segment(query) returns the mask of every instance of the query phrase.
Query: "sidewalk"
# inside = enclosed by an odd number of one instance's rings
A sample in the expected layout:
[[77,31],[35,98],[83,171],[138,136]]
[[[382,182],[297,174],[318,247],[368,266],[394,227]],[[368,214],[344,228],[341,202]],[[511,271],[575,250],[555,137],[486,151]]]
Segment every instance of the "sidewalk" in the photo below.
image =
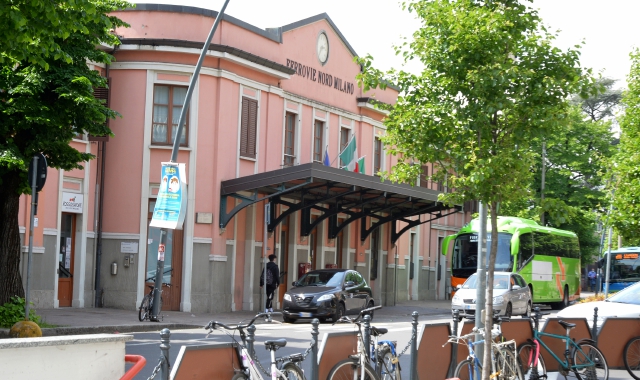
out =
[[[44,322],[59,327],[42,329],[45,336],[90,334],[107,333],[124,333],[150,331],[157,331],[167,327],[171,330],[202,328],[211,320],[217,320],[224,323],[236,323],[242,320],[252,318],[257,313],[252,311],[242,311],[208,314],[196,314],[188,312],[166,311],[162,312],[163,317],[161,322],[138,322],[138,310],[128,310],[105,308],[60,308],[56,309],[39,309],[35,311],[42,317]],[[428,301],[405,301],[399,302],[394,306],[383,307],[375,312],[375,318],[379,321],[410,321],[412,313],[416,311],[421,316],[430,316],[437,315],[450,316],[450,300],[430,300]],[[0,329],[0,338],[9,338],[9,329]]]

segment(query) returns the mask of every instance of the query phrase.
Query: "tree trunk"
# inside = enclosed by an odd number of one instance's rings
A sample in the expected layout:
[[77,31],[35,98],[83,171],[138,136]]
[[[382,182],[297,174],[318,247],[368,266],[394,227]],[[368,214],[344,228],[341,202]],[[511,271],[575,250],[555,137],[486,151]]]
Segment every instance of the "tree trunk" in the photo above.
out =
[[19,172],[11,171],[3,176],[0,186],[0,306],[9,302],[11,297],[15,296],[24,297],[25,295],[19,267],[21,252],[21,247],[18,218],[19,210],[19,200],[20,196],[17,191],[19,187],[20,181]]
[[[491,368],[491,360],[492,352],[490,343],[493,317],[493,287],[495,263],[497,254],[498,242],[497,211],[497,201],[491,201],[489,204],[491,227],[491,245],[487,272],[485,314],[484,326],[485,336],[484,354],[482,362],[483,363],[482,380],[490,380]],[[476,316],[477,318],[481,316]]]

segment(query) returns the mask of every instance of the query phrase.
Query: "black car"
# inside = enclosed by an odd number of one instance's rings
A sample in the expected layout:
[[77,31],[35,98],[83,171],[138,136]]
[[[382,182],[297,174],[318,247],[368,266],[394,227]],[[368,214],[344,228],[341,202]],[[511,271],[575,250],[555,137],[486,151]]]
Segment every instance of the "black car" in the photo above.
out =
[[[297,281],[292,284],[293,288],[285,293],[283,305],[283,322],[291,322],[303,318],[317,318],[322,322],[329,318],[334,322],[346,314],[358,314],[362,309],[374,306],[371,289],[359,272],[347,269],[324,269],[311,271],[305,274]],[[373,317],[373,313],[369,314]]]

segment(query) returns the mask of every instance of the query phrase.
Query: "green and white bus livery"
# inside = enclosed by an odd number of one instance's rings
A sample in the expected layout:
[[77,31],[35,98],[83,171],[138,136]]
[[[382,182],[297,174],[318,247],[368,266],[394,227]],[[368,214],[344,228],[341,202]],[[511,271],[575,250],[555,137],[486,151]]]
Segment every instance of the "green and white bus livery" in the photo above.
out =
[[[532,220],[522,218],[498,216],[498,249],[494,271],[517,272],[524,278],[531,290],[533,302],[550,304],[557,309],[565,308],[570,301],[578,299],[580,295],[580,251],[577,236],[573,232],[542,226]],[[449,245],[453,239],[453,253],[451,261],[451,283],[454,290],[458,284],[462,284],[469,276],[477,271],[477,259],[479,220],[476,218],[463,227],[457,234],[446,237],[443,242],[442,251],[446,256]],[[491,231],[491,223],[487,220],[487,264],[490,251]]]

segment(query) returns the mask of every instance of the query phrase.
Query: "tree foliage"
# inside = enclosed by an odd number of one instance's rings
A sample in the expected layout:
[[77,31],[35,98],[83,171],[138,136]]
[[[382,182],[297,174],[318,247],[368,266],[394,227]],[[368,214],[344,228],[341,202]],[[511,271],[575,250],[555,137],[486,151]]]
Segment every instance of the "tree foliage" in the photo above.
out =
[[[117,19],[107,15],[110,11],[127,7],[128,3],[122,1],[86,0],[76,0],[72,1],[62,0],[37,1],[25,0],[5,0],[0,3],[0,19],[2,23],[0,27],[0,64],[5,65],[17,61],[28,63],[34,63],[47,68],[50,61],[46,58],[60,59],[70,63],[74,57],[63,45],[72,35],[82,35],[94,42],[98,41],[110,45],[118,44],[117,36],[105,32],[119,25]],[[104,29],[95,34],[97,26]]]
[[[411,182],[419,175],[420,165],[412,165],[412,160],[435,163],[440,169],[430,176],[433,181],[445,181],[453,192],[440,195],[440,200],[450,204],[476,199],[488,204],[491,217],[492,247],[489,259],[488,283],[492,283],[497,241],[497,211],[499,203],[522,198],[527,194],[535,165],[535,154],[531,147],[532,142],[565,123],[568,116],[568,99],[571,93],[585,93],[589,88],[583,81],[583,72],[579,65],[579,52],[573,49],[563,51],[551,45],[554,37],[545,30],[537,13],[523,1],[511,0],[480,1],[470,0],[417,0],[403,4],[421,20],[421,28],[413,34],[413,38],[396,49],[406,60],[419,59],[425,66],[420,74],[392,70],[384,74],[373,67],[371,56],[360,59],[364,72],[357,78],[365,90],[385,86],[386,81],[400,87],[401,93],[396,104],[391,106],[386,120],[387,132],[384,141],[390,152],[400,159],[387,175],[391,180]],[[488,287],[486,294],[486,335],[490,336],[493,288]],[[484,358],[484,379],[488,379],[490,358],[488,349]]]
[[615,180],[614,210],[611,216],[611,223],[625,240],[637,239],[640,234],[640,51],[636,50],[631,54],[632,64],[627,80],[628,90],[624,92],[622,101],[626,111],[620,120],[621,132],[619,150],[615,158],[614,172]]
[[[600,118],[596,121],[585,111],[584,105],[575,103],[570,106],[566,122],[545,137],[546,146],[545,163],[546,168],[544,198],[541,195],[542,139],[533,139],[531,146],[536,155],[534,175],[528,198],[503,204],[500,210],[501,215],[515,215],[540,221],[540,214],[545,214],[545,225],[576,232],[579,238],[583,265],[594,262],[599,252],[600,243],[596,231],[597,226],[596,219],[607,210],[608,201],[604,189],[610,176],[607,169],[614,150],[612,144],[614,139],[611,129],[611,122]],[[584,102],[593,104],[593,99],[589,98]]]
[[[117,0],[95,0],[70,2],[54,2],[44,5],[39,2],[9,2],[10,6],[0,5],[0,16],[12,20],[2,27],[3,51],[0,66],[0,90],[2,94],[0,105],[0,304],[8,302],[12,296],[24,296],[18,265],[20,261],[20,239],[18,225],[18,199],[21,194],[30,192],[26,172],[32,156],[39,151],[44,154],[50,167],[68,170],[82,167],[82,163],[94,157],[90,154],[78,151],[68,144],[78,134],[107,135],[111,133],[106,124],[107,119],[115,117],[116,113],[93,96],[94,88],[106,86],[106,80],[88,67],[87,62],[109,64],[113,57],[98,47],[119,42],[111,32],[113,28],[127,25],[122,21],[107,14],[113,10],[129,7],[128,3]],[[47,35],[41,23],[48,27],[54,25]],[[23,47],[7,40],[22,42]]]

